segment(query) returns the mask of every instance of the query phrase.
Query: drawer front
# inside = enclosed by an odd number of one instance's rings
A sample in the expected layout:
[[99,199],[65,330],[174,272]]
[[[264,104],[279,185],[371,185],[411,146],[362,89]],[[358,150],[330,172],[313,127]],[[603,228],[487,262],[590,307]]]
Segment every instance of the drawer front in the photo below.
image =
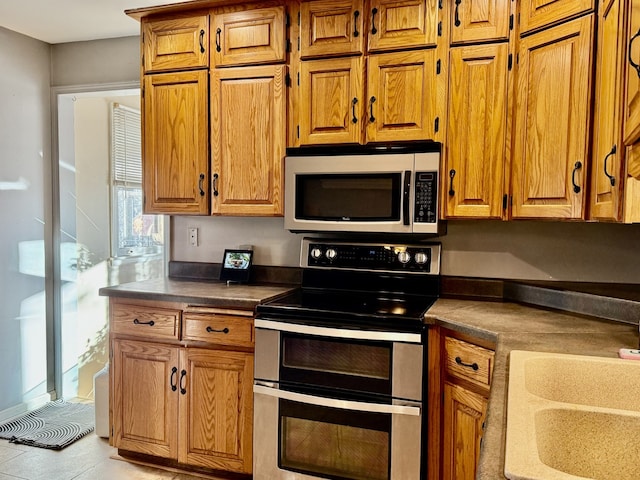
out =
[[231,315],[219,314],[207,314],[185,313],[183,319],[183,340],[188,340],[199,341],[216,344],[249,347],[254,347],[253,326],[253,322],[252,318]]
[[112,304],[111,311],[111,322],[110,327],[112,333],[138,336],[148,338],[155,338],[178,339],[181,310],[168,309],[128,304]]
[[445,370],[447,374],[463,379],[468,380],[476,384],[486,387],[490,387],[493,366],[494,352],[490,350],[450,337],[445,337]]

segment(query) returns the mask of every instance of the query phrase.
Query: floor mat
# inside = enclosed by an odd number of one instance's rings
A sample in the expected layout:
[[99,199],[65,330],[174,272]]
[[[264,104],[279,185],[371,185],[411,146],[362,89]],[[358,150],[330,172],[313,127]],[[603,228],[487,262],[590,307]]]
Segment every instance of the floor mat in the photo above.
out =
[[62,400],[58,400],[48,403],[42,407],[10,421],[0,424],[0,438],[8,439],[12,443],[18,443],[43,448],[59,450],[78,440],[94,430],[95,417],[93,404],[73,403]]

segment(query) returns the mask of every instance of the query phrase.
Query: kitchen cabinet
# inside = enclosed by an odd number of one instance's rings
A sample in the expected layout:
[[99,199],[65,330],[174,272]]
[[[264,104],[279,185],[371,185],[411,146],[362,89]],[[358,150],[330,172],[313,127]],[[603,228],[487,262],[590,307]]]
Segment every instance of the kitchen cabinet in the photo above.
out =
[[640,22],[640,2],[636,1],[624,2],[629,4],[628,20],[625,41],[622,47],[627,52],[626,63],[626,88],[624,118],[624,140],[626,145],[630,145],[636,142],[640,137]]
[[509,39],[511,11],[510,0],[455,0],[451,17],[451,44],[453,45],[483,42],[505,41]]
[[603,0],[599,6],[598,49],[597,54],[593,152],[591,162],[591,173],[589,218],[595,220],[621,221],[622,217],[624,177],[624,166],[623,162],[625,150],[622,142],[623,128],[623,116],[622,112],[624,88],[624,64],[627,51],[621,40],[626,27],[625,2],[618,0]]
[[374,52],[387,51],[400,49],[436,46],[437,41],[438,7],[436,0],[372,0],[370,3],[369,20],[366,27],[368,42],[368,52]]
[[222,215],[281,215],[283,211],[283,160],[286,146],[287,130],[287,99],[285,81],[287,69],[285,65],[268,65],[236,68],[216,69],[211,73],[211,161],[213,182],[212,213]]
[[176,303],[112,298],[110,304],[111,350],[111,442],[125,458],[128,452],[159,457],[180,468],[199,467],[214,470],[249,474],[252,469],[252,431],[253,335],[252,312],[188,306]]
[[595,0],[523,0],[519,2],[519,12],[518,16],[519,20],[520,34],[526,34],[526,33],[553,25],[588,12],[593,12],[595,5]]
[[208,102],[208,74],[206,70],[190,71],[144,75],[142,95],[143,113],[143,184],[145,213],[190,214],[207,214],[209,210],[209,130],[207,106]]
[[141,26],[143,68],[146,73],[175,70],[182,70],[202,68],[207,68],[209,64],[209,19],[208,12],[193,14],[179,15],[166,18],[143,19]]
[[594,15],[588,15],[525,37],[520,40],[518,52],[519,63],[516,83],[514,131],[514,148],[512,160],[512,218],[523,218],[585,219],[586,184],[589,154],[592,57]]

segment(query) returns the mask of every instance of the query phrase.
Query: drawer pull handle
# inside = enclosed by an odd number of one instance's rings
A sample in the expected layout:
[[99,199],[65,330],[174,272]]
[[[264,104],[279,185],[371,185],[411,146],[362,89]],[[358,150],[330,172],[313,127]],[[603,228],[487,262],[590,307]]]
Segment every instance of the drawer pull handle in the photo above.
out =
[[460,357],[456,357],[455,360],[455,362],[459,365],[466,367],[472,368],[476,372],[479,368],[478,364],[475,362],[472,364],[464,363]]
[[183,385],[183,381],[185,380],[187,371],[183,369],[182,371],[181,369],[180,384],[180,393],[183,395],[187,394],[186,393],[186,389]]
[[353,35],[354,37],[358,37],[359,35],[358,26],[357,24],[360,13],[358,10],[355,10],[353,14],[354,18],[354,28]]
[[375,35],[377,32],[378,31],[375,25],[375,17],[378,12],[378,9],[374,7],[371,12],[371,22],[372,26],[371,30],[371,34]]
[[222,333],[227,334],[229,333],[229,329],[226,327],[220,330],[213,329],[212,327],[208,326],[207,325],[206,331],[209,333]]
[[628,61],[630,65],[634,68],[639,78],[640,78],[640,65],[634,62],[633,58],[632,57],[632,45],[635,40],[639,37],[640,37],[640,28],[631,38],[629,41],[628,48]]
[[217,28],[216,33],[216,42],[215,40],[216,46],[216,50],[217,52],[221,52],[221,29],[219,28]]
[[178,370],[177,367],[173,367],[171,371],[170,382],[171,388],[174,393],[177,389],[177,385],[174,380],[174,376],[175,374],[177,380],[177,374]]
[[203,42],[205,34],[206,33],[204,29],[201,29],[199,33],[200,33],[199,40],[200,47],[200,51],[201,53],[205,53],[205,48]]
[[152,320],[147,322],[143,322],[139,321],[137,318],[133,320],[133,323],[136,325],[145,325],[154,326],[155,324],[156,323]]
[[609,158],[611,156],[616,154],[617,150],[617,147],[614,143],[614,145],[609,153],[605,156],[604,163],[604,173],[605,175],[609,180],[612,187],[615,186],[615,177],[609,174],[607,168],[607,162]]
[[583,167],[582,162],[578,161],[574,164],[574,168],[572,174],[572,179],[573,189],[576,194],[580,193],[581,191],[581,187],[576,183],[575,176],[577,171]]

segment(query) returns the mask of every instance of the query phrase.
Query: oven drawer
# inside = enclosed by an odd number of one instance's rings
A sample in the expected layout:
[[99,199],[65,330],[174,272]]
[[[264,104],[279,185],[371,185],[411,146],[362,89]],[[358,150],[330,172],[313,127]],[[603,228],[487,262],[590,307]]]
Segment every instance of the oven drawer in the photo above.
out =
[[179,323],[181,311],[177,309],[170,309],[132,304],[111,302],[111,321],[110,326],[112,333],[125,335],[140,336],[150,339],[156,338],[163,339],[178,339],[179,327]]
[[183,340],[189,340],[206,342],[221,345],[225,345],[245,347],[253,347],[254,343],[253,332],[253,319],[246,317],[231,315],[208,313],[195,313],[185,312],[183,315]]
[[444,366],[446,374],[465,380],[484,387],[490,387],[493,366],[494,352],[484,348],[450,337],[446,337],[444,344],[445,359]]

